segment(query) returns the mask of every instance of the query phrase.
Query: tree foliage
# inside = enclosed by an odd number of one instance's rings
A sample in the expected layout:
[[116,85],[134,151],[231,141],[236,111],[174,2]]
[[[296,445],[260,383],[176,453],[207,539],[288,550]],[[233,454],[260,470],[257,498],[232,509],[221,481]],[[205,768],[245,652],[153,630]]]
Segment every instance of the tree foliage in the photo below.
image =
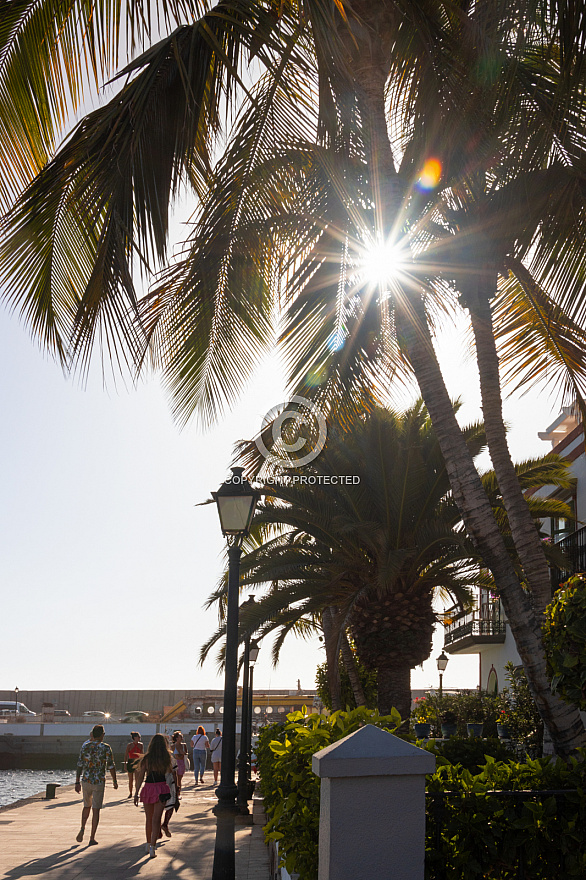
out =
[[[367,708],[371,709],[376,706],[377,698],[377,681],[376,672],[367,670],[359,661],[357,666],[360,679],[365,696]],[[323,663],[318,665],[316,672],[316,692],[327,709],[332,710],[332,704],[327,672],[327,664]],[[341,703],[347,709],[357,708],[356,702],[349,677],[344,665],[340,661]]]
[[560,695],[565,700],[586,711],[586,575],[581,573],[569,578],[556,593],[546,612],[544,627],[544,641],[552,690]]

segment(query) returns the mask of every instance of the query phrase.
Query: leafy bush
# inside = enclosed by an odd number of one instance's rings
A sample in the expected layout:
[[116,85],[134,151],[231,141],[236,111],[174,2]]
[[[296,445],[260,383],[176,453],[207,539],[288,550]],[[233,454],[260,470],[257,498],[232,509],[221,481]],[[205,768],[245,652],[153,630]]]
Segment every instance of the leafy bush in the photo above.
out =
[[[377,676],[376,671],[367,670],[365,666],[357,660],[357,670],[368,708],[376,708],[377,700]],[[327,663],[319,664],[316,671],[316,692],[327,709],[332,710],[331,698],[327,674]],[[346,667],[341,661],[339,665],[342,705],[349,709],[356,708],[356,702]]]
[[[586,877],[586,798],[584,794],[586,767],[583,755],[567,764],[560,759],[541,758],[524,763],[488,761],[478,774],[474,775],[445,761],[428,780],[427,792],[443,792],[441,826],[435,826],[436,812],[428,797],[428,818],[426,836],[426,877],[446,876],[453,880],[480,880],[489,876],[495,880],[513,880],[519,876],[516,864],[517,853],[522,849],[525,861],[525,876],[537,880],[550,880],[555,877],[582,878]],[[568,794],[563,799],[550,796],[523,801],[490,792],[577,789],[577,793]]]
[[552,690],[567,702],[586,710],[586,574],[577,574],[566,581],[546,609],[543,630],[543,638]]
[[261,730],[256,751],[266,814],[269,820],[265,830],[265,839],[279,840],[282,862],[289,873],[298,872],[303,880],[317,880],[320,780],[311,770],[311,760],[314,753],[354,732],[367,723],[395,732],[402,721],[396,709],[388,716],[382,716],[376,711],[361,707],[349,712],[340,711],[328,716],[313,714],[306,718],[302,712],[289,713],[286,724],[270,726]]
[[508,747],[497,738],[482,739],[478,738],[451,737],[451,738],[441,742],[430,741],[425,746],[426,750],[446,759],[452,764],[459,765],[473,773],[478,773],[489,757],[496,761],[511,761],[515,756]]
[[512,740],[520,747],[521,751],[531,757],[538,757],[542,755],[543,724],[530,690],[524,670],[520,667],[516,667],[509,661],[505,667],[508,687],[503,690],[497,699],[499,723],[507,724]]
[[[428,792],[446,792],[441,827],[435,825],[436,810],[429,808],[426,838],[426,869],[429,880],[436,876],[436,867],[443,866],[450,880],[512,880],[518,876],[515,861],[517,850],[522,849],[526,859],[526,876],[536,880],[547,880],[559,876],[562,863],[565,878],[586,878],[586,753],[568,763],[548,758],[529,760],[521,764],[511,761],[498,761],[489,756],[476,775],[461,765],[451,763],[442,747],[436,772],[428,777]],[[362,708],[349,712],[338,712],[329,717],[291,713],[284,724],[270,726],[261,732],[257,749],[262,788],[268,820],[264,835],[281,842],[280,850],[286,854],[283,863],[289,872],[298,872],[302,880],[317,880],[319,822],[319,780],[311,771],[311,756],[318,751],[370,722],[393,732],[400,721],[397,713],[387,717]],[[558,802],[554,796],[517,803],[509,796],[496,797],[492,792],[537,790],[578,789]],[[467,740],[459,746],[466,750],[471,767],[475,743],[487,750],[487,741]]]

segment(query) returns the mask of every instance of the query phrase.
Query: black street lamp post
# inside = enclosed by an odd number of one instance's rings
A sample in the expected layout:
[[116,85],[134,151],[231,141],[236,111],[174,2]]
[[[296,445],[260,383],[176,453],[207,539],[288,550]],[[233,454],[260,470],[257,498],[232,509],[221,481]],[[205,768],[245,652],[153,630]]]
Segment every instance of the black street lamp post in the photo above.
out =
[[[249,679],[251,643],[250,636],[246,635],[244,643],[242,704],[239,758],[238,767],[238,804],[240,815],[244,817],[249,815],[248,802],[248,779],[247,756],[247,745],[249,738],[248,730],[251,726],[251,722],[249,702]],[[250,596],[250,598],[240,606],[240,611],[255,602],[254,596]]]
[[217,504],[223,534],[227,538],[229,563],[226,628],[225,673],[222,759],[220,784],[216,790],[218,802],[214,810],[217,821],[212,880],[235,880],[235,849],[234,832],[235,816],[238,811],[236,800],[238,790],[235,783],[236,719],[238,664],[238,622],[239,568],[242,541],[248,532],[259,495],[243,476],[243,468],[232,468],[232,476],[212,495]]
[[[250,785],[251,777],[252,727],[253,705],[253,677],[254,665],[258,657],[259,647],[257,640],[251,640],[248,649],[249,674],[248,675],[248,706],[246,731],[242,733],[241,738],[241,753],[244,757],[244,765],[242,783],[239,775],[239,803],[246,805],[246,814],[249,813],[247,800],[251,797]],[[242,799],[240,794],[242,790]],[[242,747],[244,743],[244,750]]]
[[18,700],[19,688],[15,686],[14,690],[15,694],[15,721],[17,720],[18,712]]
[[439,698],[441,702],[443,695],[443,673],[445,672],[448,662],[448,658],[444,652],[442,652],[436,661],[439,674]]
[[442,729],[442,709],[443,687],[443,673],[444,673],[448,663],[448,658],[443,650],[442,652],[436,660],[437,667],[439,674],[439,695],[437,711],[438,716],[437,720],[438,730],[438,736]]

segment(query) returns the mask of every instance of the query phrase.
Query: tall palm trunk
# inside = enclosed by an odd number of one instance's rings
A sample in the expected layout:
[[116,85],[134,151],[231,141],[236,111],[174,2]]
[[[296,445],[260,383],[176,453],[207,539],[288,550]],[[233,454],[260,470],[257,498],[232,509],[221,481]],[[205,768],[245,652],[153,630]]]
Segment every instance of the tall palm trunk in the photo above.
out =
[[415,296],[410,299],[411,310],[401,304],[397,305],[398,325],[401,329],[403,343],[406,347],[444,457],[452,490],[467,529],[485,562],[492,572],[535,702],[557,753],[565,757],[586,742],[586,733],[577,709],[568,705],[551,693],[546,671],[545,657],[538,618],[531,604],[529,594],[523,590],[510,559],[487,497],[456,420],[433,347],[421,299]]
[[344,666],[349,678],[353,694],[357,707],[366,705],[366,700],[360,679],[356,658],[350,646],[346,633],[344,632],[341,638],[341,653]]
[[[403,347],[410,358],[421,393],[429,412],[444,458],[454,497],[471,538],[494,577],[536,704],[558,754],[567,755],[586,742],[586,732],[577,711],[552,695],[547,677],[540,627],[527,595],[521,587],[478,474],[455,417],[454,412],[433,347],[421,294],[415,290],[408,296],[404,292],[395,297],[397,329]],[[355,74],[361,76],[361,98],[369,104],[364,120],[372,125],[369,161],[372,179],[378,182],[374,200],[380,212],[382,228],[392,229],[392,212],[397,209],[396,190],[392,182],[394,164],[389,140],[381,137],[382,130],[386,131],[386,118],[384,106],[384,89],[377,95],[376,88],[381,82],[380,71],[370,71],[364,62]],[[366,44],[359,48],[367,55],[369,48]],[[383,172],[375,174],[375,168],[382,168]]]
[[399,711],[405,730],[408,726],[411,710],[411,683],[410,679],[411,671],[409,664],[394,663],[389,665],[383,664],[379,665],[377,672],[378,682],[378,709],[381,714],[389,714],[394,706]]
[[324,642],[326,654],[327,677],[329,687],[332,710],[335,711],[342,709],[341,686],[339,667],[339,634],[334,621],[335,613],[332,607],[326,607],[321,616],[321,621],[324,634]]
[[551,598],[551,584],[548,564],[532,517],[520,486],[509,451],[502,413],[502,402],[498,358],[494,336],[490,300],[496,291],[497,274],[495,270],[480,276],[474,290],[466,295],[466,304],[469,310],[475,339],[485,429],[489,451],[508,518],[513,538],[525,576],[533,597],[535,610],[542,613]]

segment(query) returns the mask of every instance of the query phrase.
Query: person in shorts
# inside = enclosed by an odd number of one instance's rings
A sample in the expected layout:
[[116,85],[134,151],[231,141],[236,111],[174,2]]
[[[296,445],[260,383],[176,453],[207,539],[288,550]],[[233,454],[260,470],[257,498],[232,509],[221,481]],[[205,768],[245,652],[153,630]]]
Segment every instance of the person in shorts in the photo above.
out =
[[128,773],[129,793],[128,797],[131,798],[133,795],[133,783],[134,771],[140,758],[144,751],[143,744],[140,738],[140,732],[133,731],[131,734],[131,741],[126,747],[124,758],[124,767]]
[[83,792],[83,806],[80,830],[76,837],[77,842],[81,842],[84,836],[86,823],[92,810],[92,821],[89,845],[97,845],[95,837],[99,821],[99,815],[103,804],[106,770],[110,771],[113,781],[114,790],[118,788],[115,765],[112,750],[109,744],[103,742],[105,733],[103,725],[94,725],[90,739],[83,744],[78,760],[75,788],[76,793]]

